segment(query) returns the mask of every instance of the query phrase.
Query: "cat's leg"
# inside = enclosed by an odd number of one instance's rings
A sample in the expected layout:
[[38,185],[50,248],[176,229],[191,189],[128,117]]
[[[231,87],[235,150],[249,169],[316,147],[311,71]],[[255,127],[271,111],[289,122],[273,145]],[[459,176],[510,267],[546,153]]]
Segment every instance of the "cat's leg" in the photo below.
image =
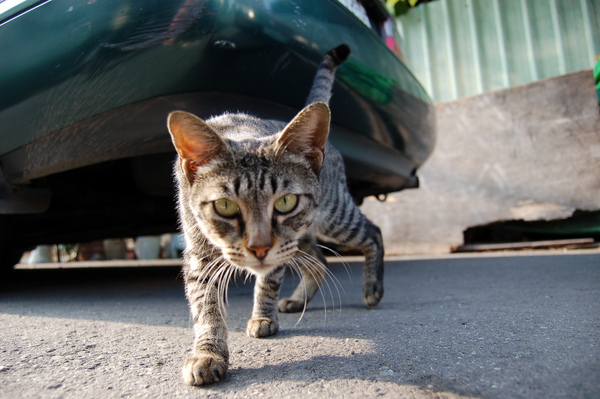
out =
[[363,272],[363,299],[368,306],[376,306],[382,299],[384,292],[383,280],[384,272],[384,248],[380,229],[365,217],[361,214],[364,224],[362,229],[364,236],[356,245],[356,248],[360,250],[365,256],[365,264]]
[[301,274],[301,280],[297,287],[289,298],[283,298],[279,301],[278,308],[281,313],[288,313],[299,312],[303,310],[308,302],[313,298],[323,281],[326,275],[327,262],[321,251],[312,237],[307,237],[299,247],[300,251],[296,258],[296,262],[299,267]]
[[267,275],[257,275],[254,291],[254,302],[252,316],[248,322],[246,331],[249,336],[257,338],[261,338],[275,335],[278,331],[279,327],[277,313],[277,302],[285,267],[281,265]]
[[369,306],[376,306],[382,298],[384,293],[383,281],[384,269],[383,257],[384,253],[383,243],[380,229],[365,217],[348,196],[340,214],[334,214],[329,223],[320,228],[320,237],[324,240],[357,249],[362,252],[365,257],[365,262],[363,272],[363,300]]
[[213,383],[223,380],[227,375],[229,355],[227,343],[227,329],[224,317],[224,311],[219,296],[218,283],[210,280],[210,275],[201,268],[206,264],[195,256],[190,256],[189,267],[185,268],[184,273],[186,292],[190,306],[194,325],[195,339],[193,347],[193,353],[185,360],[182,372],[184,381],[190,385],[198,386]]

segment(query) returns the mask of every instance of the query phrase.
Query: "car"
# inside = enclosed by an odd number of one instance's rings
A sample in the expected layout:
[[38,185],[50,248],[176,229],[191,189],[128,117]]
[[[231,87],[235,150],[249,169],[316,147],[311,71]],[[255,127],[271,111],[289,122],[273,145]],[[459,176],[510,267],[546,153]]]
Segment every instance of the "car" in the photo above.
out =
[[344,156],[350,189],[356,201],[418,186],[417,170],[431,153],[435,140],[435,113],[429,97],[401,59],[398,34],[384,4],[378,1],[334,0],[185,0],[179,1],[139,0],[97,1],[93,0],[5,1],[0,3],[0,200],[0,257],[3,268],[16,264],[24,251],[39,244],[76,242],[113,237],[128,237],[168,232],[177,230],[172,172],[175,153],[166,128],[167,113],[180,108],[205,118],[227,111],[241,111],[265,118],[288,120],[303,106],[316,69],[325,51],[345,42],[352,50],[351,58],[339,69],[331,103],[332,119],[331,140]]

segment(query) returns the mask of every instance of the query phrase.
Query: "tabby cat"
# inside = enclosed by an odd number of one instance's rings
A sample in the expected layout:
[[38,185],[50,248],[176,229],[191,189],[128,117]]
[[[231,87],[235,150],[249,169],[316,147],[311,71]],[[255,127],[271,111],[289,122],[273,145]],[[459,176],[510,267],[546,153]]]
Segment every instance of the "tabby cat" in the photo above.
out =
[[[241,271],[256,275],[253,311],[246,330],[250,337],[268,337],[279,332],[277,312],[300,312],[317,291],[325,276],[325,260],[315,241],[320,240],[357,248],[365,254],[363,297],[368,306],[377,306],[383,295],[383,248],[380,230],[362,215],[349,194],[341,155],[327,140],[330,121],[329,101],[336,68],[346,59],[350,51],[347,46],[341,45],[327,53],[318,70],[305,107],[287,125],[281,121],[259,119],[245,114],[224,114],[205,121],[191,114],[181,111],[172,112],[168,118],[168,127],[178,154],[175,170],[181,227],[185,238],[184,273],[186,292],[193,318],[195,337],[192,355],[188,357],[183,366],[183,378],[189,385],[201,385],[220,381],[226,377],[229,357],[224,304],[228,284],[232,276]],[[301,271],[301,282],[291,296],[277,302],[283,274],[287,265]]]

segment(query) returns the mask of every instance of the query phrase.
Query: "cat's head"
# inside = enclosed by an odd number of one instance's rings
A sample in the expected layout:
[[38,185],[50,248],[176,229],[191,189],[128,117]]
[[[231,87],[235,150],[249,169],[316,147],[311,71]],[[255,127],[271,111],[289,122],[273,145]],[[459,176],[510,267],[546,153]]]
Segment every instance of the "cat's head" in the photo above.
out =
[[330,115],[328,106],[323,103],[315,103],[306,107],[282,130],[276,133],[249,131],[262,128],[259,120],[249,117],[245,123],[243,116],[223,116],[206,121],[188,113],[177,110],[169,115],[168,127],[179,156],[176,172],[180,187],[180,207],[187,207],[204,236],[219,249],[229,263],[256,274],[265,273],[290,260],[297,252],[299,242],[310,227],[317,211],[320,194],[319,174],[324,160],[324,150],[329,130]]

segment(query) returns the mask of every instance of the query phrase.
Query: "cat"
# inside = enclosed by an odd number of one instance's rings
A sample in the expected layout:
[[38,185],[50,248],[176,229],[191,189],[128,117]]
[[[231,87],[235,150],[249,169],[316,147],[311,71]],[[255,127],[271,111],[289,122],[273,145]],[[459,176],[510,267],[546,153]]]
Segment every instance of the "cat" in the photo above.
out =
[[[236,273],[245,272],[255,276],[253,312],[246,329],[248,336],[260,338],[275,335],[279,329],[277,312],[297,312],[302,310],[317,291],[326,274],[326,262],[317,245],[317,240],[343,245],[361,250],[365,255],[363,298],[368,306],[377,306],[383,295],[383,246],[380,229],[363,216],[349,193],[341,154],[327,141],[330,122],[329,102],[336,68],[349,56],[350,48],[342,44],[326,54],[317,71],[305,107],[288,124],[274,120],[263,120],[244,114],[225,114],[205,120],[184,111],[175,111],[169,114],[167,125],[178,156],[174,166],[181,228],[185,239],[183,270],[186,294],[191,310],[195,335],[193,353],[185,360],[182,372],[185,383],[197,386],[222,381],[227,375],[229,356],[224,302],[229,281]],[[291,297],[278,300],[283,273],[288,266],[301,272],[301,280]]]

